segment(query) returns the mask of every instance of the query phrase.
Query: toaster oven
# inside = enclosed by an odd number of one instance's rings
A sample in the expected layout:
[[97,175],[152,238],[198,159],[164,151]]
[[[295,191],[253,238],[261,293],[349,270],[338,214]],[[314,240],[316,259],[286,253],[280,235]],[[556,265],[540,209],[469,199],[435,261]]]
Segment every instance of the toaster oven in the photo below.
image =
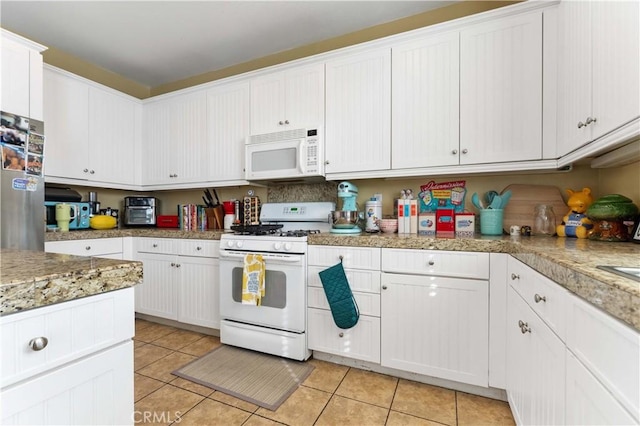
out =
[[127,226],[156,226],[157,222],[157,215],[158,201],[155,197],[137,196],[131,196],[129,197],[125,197],[124,208],[124,224]]

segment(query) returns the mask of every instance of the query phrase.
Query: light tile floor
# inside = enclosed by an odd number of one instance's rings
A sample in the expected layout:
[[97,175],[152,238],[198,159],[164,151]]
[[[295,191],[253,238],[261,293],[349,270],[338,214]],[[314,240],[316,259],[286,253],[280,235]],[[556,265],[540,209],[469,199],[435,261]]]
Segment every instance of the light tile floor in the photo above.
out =
[[283,424],[292,426],[323,425],[515,425],[508,403],[495,400],[317,360],[309,360],[316,367],[302,385],[274,412],[172,375],[172,371],[220,345],[219,338],[136,319],[135,352],[135,407],[134,420],[135,424],[216,425],[242,425],[251,426]]

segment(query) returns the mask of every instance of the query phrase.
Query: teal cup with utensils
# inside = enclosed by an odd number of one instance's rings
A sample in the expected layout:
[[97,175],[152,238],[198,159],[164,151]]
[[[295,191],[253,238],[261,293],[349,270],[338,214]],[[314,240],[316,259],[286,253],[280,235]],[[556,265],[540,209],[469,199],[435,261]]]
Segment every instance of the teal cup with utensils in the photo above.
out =
[[480,230],[482,235],[502,235],[503,231],[503,217],[504,209],[481,209],[480,212]]

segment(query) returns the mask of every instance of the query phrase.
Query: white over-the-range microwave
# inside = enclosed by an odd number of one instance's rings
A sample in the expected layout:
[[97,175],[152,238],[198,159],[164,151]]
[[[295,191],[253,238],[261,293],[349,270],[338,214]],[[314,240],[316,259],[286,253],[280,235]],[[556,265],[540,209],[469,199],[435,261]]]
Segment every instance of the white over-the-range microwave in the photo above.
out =
[[245,179],[251,181],[275,181],[324,180],[324,149],[323,136],[321,127],[304,128],[264,134],[254,135],[247,138],[245,146]]

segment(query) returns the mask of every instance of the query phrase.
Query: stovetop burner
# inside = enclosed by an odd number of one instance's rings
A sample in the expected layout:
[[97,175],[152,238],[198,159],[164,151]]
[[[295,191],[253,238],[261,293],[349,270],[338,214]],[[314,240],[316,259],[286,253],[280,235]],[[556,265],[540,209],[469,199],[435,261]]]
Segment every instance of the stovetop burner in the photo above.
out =
[[266,225],[262,224],[260,225],[232,225],[231,230],[235,231],[235,235],[277,235],[279,230],[284,226],[281,224],[274,224]]
[[322,231],[318,230],[305,230],[301,229],[299,230],[295,230],[283,231],[278,234],[278,236],[285,237],[304,237],[313,234],[318,234]]

